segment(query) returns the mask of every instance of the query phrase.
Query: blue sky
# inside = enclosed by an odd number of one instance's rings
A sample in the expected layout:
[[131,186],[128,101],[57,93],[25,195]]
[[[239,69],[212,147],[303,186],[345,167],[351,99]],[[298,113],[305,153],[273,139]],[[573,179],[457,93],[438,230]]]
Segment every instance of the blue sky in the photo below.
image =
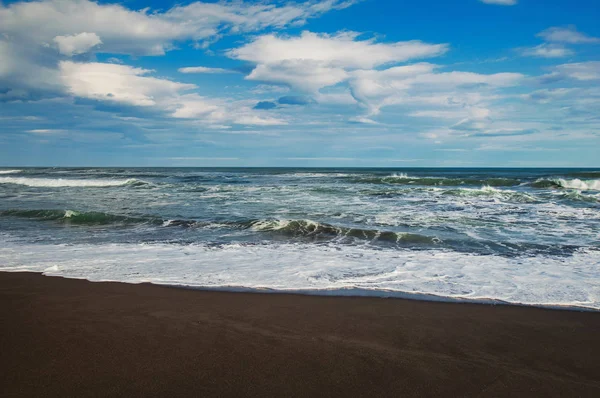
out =
[[600,166],[600,4],[595,0],[449,0],[392,1],[374,0],[182,2],[148,1],[94,2],[83,0],[45,0],[41,1],[0,1],[0,166],[204,166],[473,167]]

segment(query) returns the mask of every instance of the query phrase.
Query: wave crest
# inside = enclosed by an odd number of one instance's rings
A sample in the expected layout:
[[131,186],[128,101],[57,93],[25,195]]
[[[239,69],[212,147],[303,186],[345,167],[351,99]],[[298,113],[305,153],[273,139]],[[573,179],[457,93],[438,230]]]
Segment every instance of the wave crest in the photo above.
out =
[[373,229],[352,228],[339,226],[308,220],[258,220],[251,223],[250,229],[263,232],[274,232],[299,237],[330,239],[356,239],[397,243],[409,243],[437,244],[441,242],[440,238],[401,232],[384,231]]
[[559,178],[552,179],[539,179],[530,185],[536,188],[554,188],[575,189],[583,191],[600,191],[600,179],[596,180],[588,180],[574,179],[570,180]]
[[54,179],[38,178],[16,177],[0,177],[0,184],[12,184],[23,185],[33,187],[114,187],[130,185],[133,186],[137,186],[146,185],[147,183],[143,181],[135,179],[117,180],[95,179]]
[[41,220],[64,222],[68,224],[89,225],[126,224],[152,223],[157,224],[163,220],[150,217],[135,217],[99,212],[82,212],[70,210],[6,210],[0,212],[0,216],[9,216]]
[[349,181],[357,183],[384,184],[409,185],[436,186],[481,186],[481,185],[498,187],[509,186],[516,186],[521,184],[520,179],[508,178],[458,178],[436,177],[430,177],[410,176],[403,173],[386,176],[355,177],[349,178]]

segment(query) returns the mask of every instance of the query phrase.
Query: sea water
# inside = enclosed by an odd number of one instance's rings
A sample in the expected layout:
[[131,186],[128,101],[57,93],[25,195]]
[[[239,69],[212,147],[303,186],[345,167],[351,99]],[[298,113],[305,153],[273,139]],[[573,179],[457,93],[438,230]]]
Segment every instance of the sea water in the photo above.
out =
[[446,300],[461,300],[600,309],[600,169],[341,169],[231,168],[0,168],[0,271],[30,271],[98,281],[148,282],[195,287],[235,290],[286,291],[321,294],[394,296]]

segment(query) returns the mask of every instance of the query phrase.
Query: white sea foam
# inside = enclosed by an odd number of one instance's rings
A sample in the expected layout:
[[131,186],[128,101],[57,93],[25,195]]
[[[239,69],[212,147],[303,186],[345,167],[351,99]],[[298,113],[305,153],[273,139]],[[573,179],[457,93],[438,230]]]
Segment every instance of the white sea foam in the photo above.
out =
[[575,179],[571,180],[561,179],[557,179],[556,181],[561,187],[580,190],[586,191],[593,190],[600,190],[600,180],[585,180]]
[[281,177],[304,178],[335,178],[346,177],[359,176],[359,174],[343,173],[318,173],[300,172],[295,173],[277,174],[276,173],[275,177]]
[[64,216],[64,218],[71,218],[80,214],[79,212],[70,210],[66,210]]
[[0,184],[15,184],[33,187],[102,187],[121,186],[135,183],[140,181],[135,179],[119,180],[97,179],[54,179],[38,178],[16,177],[0,177]]
[[549,256],[509,258],[489,255],[484,256],[446,251],[413,251],[381,250],[359,246],[289,244],[251,245],[232,244],[219,246],[194,245],[190,246],[159,244],[48,245],[19,243],[4,236],[0,251],[0,271],[36,271],[48,274],[99,281],[145,282],[222,289],[269,289],[274,291],[340,295],[347,294],[432,298],[442,300],[498,301],[516,304],[600,308],[600,251],[582,250],[569,257],[553,257]]
[[21,172],[23,170],[0,170],[0,174],[12,174]]

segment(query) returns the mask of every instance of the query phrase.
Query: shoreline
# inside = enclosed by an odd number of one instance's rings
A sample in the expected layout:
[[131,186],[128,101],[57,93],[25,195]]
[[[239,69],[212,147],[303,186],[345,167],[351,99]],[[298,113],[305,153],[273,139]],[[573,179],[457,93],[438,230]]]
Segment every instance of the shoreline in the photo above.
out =
[[24,272],[0,272],[0,315],[4,321],[0,333],[0,396],[131,396],[198,395],[217,396],[372,396],[597,396],[600,392],[600,314],[587,311],[564,311],[526,306],[439,302],[401,299],[383,300],[378,297],[353,297],[212,291],[143,283],[95,282]]
[[47,274],[43,271],[0,270],[0,273],[31,273],[47,277],[79,280],[94,283],[120,283],[130,285],[150,285],[178,289],[213,292],[259,294],[274,295],[308,296],[325,297],[349,297],[387,299],[442,303],[520,307],[564,311],[600,313],[600,309],[583,306],[553,304],[538,304],[516,303],[497,299],[485,298],[472,299],[451,297],[424,293],[412,293],[399,291],[356,288],[318,289],[284,289],[258,288],[239,286],[206,286],[153,282],[130,282],[114,280],[90,280],[90,279]]

